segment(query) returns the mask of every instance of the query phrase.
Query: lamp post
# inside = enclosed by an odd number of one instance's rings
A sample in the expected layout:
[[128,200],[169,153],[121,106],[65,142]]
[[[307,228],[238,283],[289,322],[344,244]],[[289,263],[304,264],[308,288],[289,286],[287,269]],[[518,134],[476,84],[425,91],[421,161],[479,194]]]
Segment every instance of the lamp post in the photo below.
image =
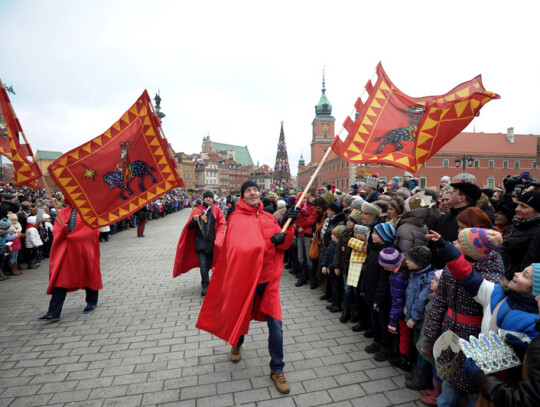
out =
[[461,165],[463,171],[461,172],[465,173],[465,169],[468,167],[472,167],[474,162],[474,160],[472,156],[468,156],[464,155],[456,158],[455,163],[456,168],[460,168]]

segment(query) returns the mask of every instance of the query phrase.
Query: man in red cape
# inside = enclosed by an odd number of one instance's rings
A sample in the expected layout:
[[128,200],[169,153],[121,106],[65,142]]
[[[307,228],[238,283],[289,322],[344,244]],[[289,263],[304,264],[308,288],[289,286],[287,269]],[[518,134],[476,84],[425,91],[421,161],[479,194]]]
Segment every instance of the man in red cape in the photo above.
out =
[[[284,376],[282,314],[279,292],[279,285],[282,272],[284,251],[290,246],[293,236],[293,229],[291,225],[284,234],[274,216],[263,211],[259,188],[253,181],[246,181],[241,188],[241,197],[237,203],[236,208],[229,218],[223,247],[214,271],[207,295],[203,303],[196,327],[213,334],[231,344],[230,360],[235,363],[241,359],[241,347],[250,325],[250,320],[266,321],[269,329],[269,344],[271,377],[280,393],[288,393],[291,389]],[[291,210],[288,216],[294,219],[298,216],[298,210]]]
[[[103,289],[100,266],[99,229],[92,229],[83,223],[79,215],[75,209],[68,206],[60,210],[56,219],[53,229],[53,243],[51,248],[49,268],[49,283],[47,294],[52,295],[47,313],[37,320],[45,322],[54,322],[59,320],[67,292],[85,289],[87,305],[83,312],[88,313],[94,310],[98,301],[98,290]],[[64,222],[62,223],[57,217],[61,217]]]
[[209,269],[215,265],[224,238],[226,223],[224,215],[218,205],[214,205],[214,194],[210,191],[205,191],[203,195],[203,203],[196,208],[191,214],[182,232],[178,243],[173,272],[173,278],[199,266],[201,275],[201,283],[202,287],[201,296],[205,296],[210,281],[209,274]]

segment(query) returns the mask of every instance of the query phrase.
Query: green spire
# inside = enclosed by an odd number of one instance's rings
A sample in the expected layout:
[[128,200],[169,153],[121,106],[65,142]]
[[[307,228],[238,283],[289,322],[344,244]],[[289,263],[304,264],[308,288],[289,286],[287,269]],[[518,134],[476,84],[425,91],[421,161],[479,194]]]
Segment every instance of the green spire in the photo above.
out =
[[331,116],[332,110],[332,106],[329,101],[325,94],[326,90],[325,85],[325,71],[323,67],[322,93],[322,94],[318,104],[315,108],[316,112],[316,116]]

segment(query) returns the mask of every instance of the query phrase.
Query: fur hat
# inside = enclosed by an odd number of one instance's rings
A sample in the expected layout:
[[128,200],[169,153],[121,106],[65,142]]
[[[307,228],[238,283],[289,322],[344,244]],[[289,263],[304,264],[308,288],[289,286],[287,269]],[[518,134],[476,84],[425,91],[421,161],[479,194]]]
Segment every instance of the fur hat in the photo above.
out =
[[386,242],[390,243],[394,241],[396,237],[396,229],[392,224],[388,223],[380,223],[375,225],[374,230],[384,242]]
[[405,258],[405,256],[394,248],[388,247],[382,250],[379,255],[379,263],[382,267],[386,268],[390,268],[394,269],[400,267],[402,263]]
[[387,216],[388,214],[388,209],[389,205],[388,201],[381,199],[374,201],[373,204],[380,207],[381,211],[381,215],[379,216]]
[[214,200],[214,195],[212,191],[208,190],[203,193],[203,199],[207,197],[212,197]]
[[521,195],[518,199],[518,201],[525,203],[527,205],[532,207],[536,212],[540,212],[540,191],[534,190],[532,190]]
[[365,185],[370,187],[374,189],[376,189],[378,186],[379,179],[378,178],[373,176],[368,176],[365,182]]
[[[241,193],[240,195],[243,200],[244,193],[246,189],[252,187],[256,187],[260,192],[259,186],[253,181],[249,180],[245,182],[244,182],[241,187]],[[204,195],[203,196],[204,198]]]
[[9,229],[11,226],[11,222],[6,218],[2,218],[0,221],[0,229],[5,230],[5,229]]
[[361,210],[362,205],[364,201],[364,199],[359,196],[354,196],[351,202],[351,206],[354,210],[355,209]]
[[365,240],[366,241],[368,240],[369,236],[370,229],[366,226],[362,225],[355,225],[354,228],[354,235],[356,238],[360,238]]
[[533,268],[533,279],[532,294],[533,298],[534,298],[539,295],[540,295],[540,263],[534,263],[532,264]]
[[341,235],[347,228],[345,225],[337,225],[334,229],[333,228],[331,233],[332,233],[337,237],[339,238]]
[[356,224],[361,224],[362,222],[361,216],[362,212],[358,210],[354,209],[353,209],[348,219],[353,221]]
[[413,262],[421,269],[423,269],[430,265],[432,257],[430,249],[427,246],[422,245],[416,246],[408,250],[405,255],[409,260]]
[[502,235],[498,232],[490,229],[474,228],[465,228],[460,231],[458,235],[458,240],[463,250],[463,254],[474,260],[478,260],[489,255],[492,251],[496,249],[501,245],[503,240]]
[[379,206],[367,202],[363,202],[361,209],[362,213],[375,215],[377,217],[381,216],[381,210]]

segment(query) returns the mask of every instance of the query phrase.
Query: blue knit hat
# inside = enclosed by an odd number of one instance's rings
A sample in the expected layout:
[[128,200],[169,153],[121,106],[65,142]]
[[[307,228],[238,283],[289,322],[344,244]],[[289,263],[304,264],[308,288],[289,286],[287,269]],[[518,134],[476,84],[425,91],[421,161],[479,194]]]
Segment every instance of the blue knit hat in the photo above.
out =
[[396,236],[396,229],[392,224],[388,223],[380,223],[376,225],[375,224],[374,230],[384,242],[392,242],[395,240]]
[[533,268],[533,281],[532,292],[533,298],[539,295],[540,295],[540,263],[534,263],[532,264]]

